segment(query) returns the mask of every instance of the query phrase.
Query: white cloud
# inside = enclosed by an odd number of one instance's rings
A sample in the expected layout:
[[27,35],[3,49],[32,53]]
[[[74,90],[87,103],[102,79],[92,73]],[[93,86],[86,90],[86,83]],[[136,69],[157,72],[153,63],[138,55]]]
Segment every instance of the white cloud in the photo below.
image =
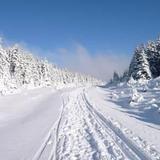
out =
[[79,44],[76,44],[73,48],[69,49],[63,48],[61,48],[52,53],[53,60],[56,62],[57,61],[60,66],[68,68],[70,70],[79,72],[92,75],[100,79],[107,80],[109,80],[112,76],[114,71],[121,73],[126,69],[127,69],[130,61],[130,57],[126,55],[121,55],[105,53],[101,53],[91,54],[86,48]]

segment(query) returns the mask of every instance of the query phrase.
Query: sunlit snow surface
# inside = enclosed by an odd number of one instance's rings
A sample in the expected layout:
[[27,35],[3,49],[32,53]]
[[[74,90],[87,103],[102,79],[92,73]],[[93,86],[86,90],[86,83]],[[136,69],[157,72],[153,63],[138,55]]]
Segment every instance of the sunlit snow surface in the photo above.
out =
[[57,91],[51,88],[46,88],[36,89],[28,91],[24,91],[18,94],[5,96],[0,97],[0,159],[7,160],[51,160],[53,159],[76,160],[131,159],[135,160],[142,159],[160,159],[160,127],[159,110],[159,91],[158,87],[152,89],[141,87],[133,87],[126,85],[119,85],[117,86],[110,86],[109,88],[99,87],[80,87],[69,89],[64,89]]

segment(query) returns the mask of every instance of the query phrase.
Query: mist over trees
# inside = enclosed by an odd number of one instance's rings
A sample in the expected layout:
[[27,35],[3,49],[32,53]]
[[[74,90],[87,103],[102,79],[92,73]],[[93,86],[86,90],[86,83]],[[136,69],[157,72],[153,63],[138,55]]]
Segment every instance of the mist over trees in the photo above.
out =
[[56,88],[60,88],[72,86],[77,86],[89,84],[93,84],[94,85],[99,83],[99,81],[91,76],[71,72],[66,69],[61,69],[54,65],[55,64],[50,63],[45,59],[41,59],[36,57],[32,54],[25,50],[23,48],[16,44],[12,46],[8,47],[3,46],[1,43],[0,48],[0,90],[1,94],[4,94],[9,91],[10,93],[13,90],[25,87],[29,88],[40,87],[48,86],[52,86]]

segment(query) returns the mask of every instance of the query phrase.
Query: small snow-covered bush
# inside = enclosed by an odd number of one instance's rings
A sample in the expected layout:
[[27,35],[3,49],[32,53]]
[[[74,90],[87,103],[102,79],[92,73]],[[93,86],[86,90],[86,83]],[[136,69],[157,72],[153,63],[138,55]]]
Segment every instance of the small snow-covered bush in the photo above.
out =
[[143,100],[143,96],[138,92],[136,88],[133,88],[132,90],[131,101],[130,99],[130,104],[135,103],[141,102]]

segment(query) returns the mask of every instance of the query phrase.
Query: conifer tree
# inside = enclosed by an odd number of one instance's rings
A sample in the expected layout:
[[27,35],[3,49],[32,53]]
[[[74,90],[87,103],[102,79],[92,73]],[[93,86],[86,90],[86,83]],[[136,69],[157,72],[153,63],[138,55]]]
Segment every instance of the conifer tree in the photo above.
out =
[[141,47],[136,48],[135,52],[130,65],[129,71],[129,75],[131,78],[131,75],[134,79],[138,80],[139,79],[151,79],[152,75],[151,77],[150,67],[147,57],[146,53],[145,52],[144,46],[139,46]]
[[115,71],[114,70],[113,77],[113,82],[119,82],[120,80],[119,74]]
[[45,59],[41,59],[37,58],[34,56],[29,52],[25,50],[20,46],[16,44],[10,47],[5,47],[0,42],[0,93],[4,92],[4,91],[23,87],[24,86],[28,87],[30,86],[34,87],[43,86],[52,86],[58,88],[67,87],[72,85],[75,86],[80,85],[84,85],[88,83],[93,85],[94,83],[95,85],[99,83],[99,81],[94,78],[90,76],[83,75],[78,73],[72,73],[65,69],[61,69],[54,65],[50,63]]

